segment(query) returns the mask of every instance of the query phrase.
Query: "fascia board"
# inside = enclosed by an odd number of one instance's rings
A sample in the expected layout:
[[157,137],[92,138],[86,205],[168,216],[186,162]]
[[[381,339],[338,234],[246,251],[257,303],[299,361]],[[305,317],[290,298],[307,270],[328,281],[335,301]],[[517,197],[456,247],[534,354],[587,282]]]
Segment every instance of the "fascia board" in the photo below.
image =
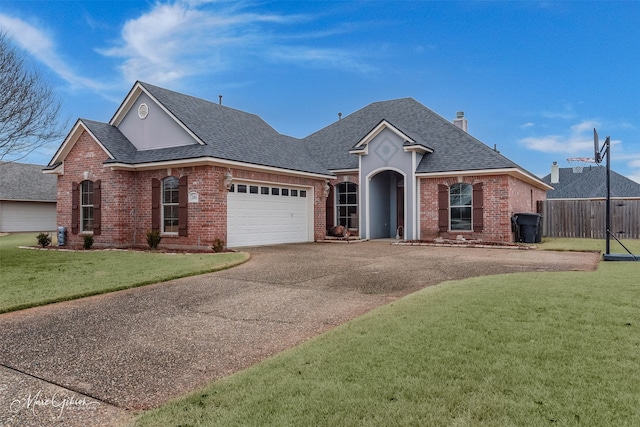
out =
[[344,174],[357,173],[360,171],[356,168],[352,169],[339,169],[335,170],[331,169],[329,170],[335,174]]
[[60,175],[64,175],[64,162],[60,162],[58,166],[52,169],[47,170],[43,170],[43,174],[49,174]]
[[208,165],[215,166],[229,167],[275,173],[283,175],[298,176],[302,176],[317,179],[332,179],[337,176],[331,175],[285,169],[267,166],[251,164],[211,157],[200,157],[200,158],[141,163],[132,164],[120,163],[108,163],[103,165],[113,170],[134,170],[138,171],[145,170],[154,170],[158,169]]
[[9,202],[16,202],[27,203],[31,202],[36,203],[49,203],[53,204],[57,203],[57,200],[45,199],[16,199],[2,198],[4,199],[0,199],[0,201]]
[[544,190],[550,190],[554,188],[544,182],[529,175],[516,168],[503,168],[501,169],[467,170],[457,171],[429,172],[431,173],[416,173],[416,177],[433,178],[438,178],[462,176],[476,176],[499,175],[507,175],[512,176],[522,181],[526,182]]
[[350,149],[349,152],[351,154],[363,155],[367,155],[368,153],[368,144],[364,146],[363,147]]
[[406,152],[412,152],[410,151],[418,152],[422,154],[429,153],[433,153],[434,150],[430,149],[427,148],[421,145],[411,145],[407,146],[404,146],[403,149]]

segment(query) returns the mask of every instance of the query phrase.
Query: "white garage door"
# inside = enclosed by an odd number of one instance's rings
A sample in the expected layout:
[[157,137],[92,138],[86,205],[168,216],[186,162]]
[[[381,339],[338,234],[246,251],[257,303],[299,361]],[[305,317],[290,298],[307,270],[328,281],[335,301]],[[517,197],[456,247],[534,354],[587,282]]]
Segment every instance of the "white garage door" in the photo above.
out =
[[313,241],[313,198],[310,188],[303,188],[271,185],[267,183],[250,183],[234,182],[231,189],[228,193],[227,233],[228,239],[227,246],[232,247],[262,245]]
[[0,202],[0,231],[7,232],[56,231],[56,204],[43,202],[6,202]]

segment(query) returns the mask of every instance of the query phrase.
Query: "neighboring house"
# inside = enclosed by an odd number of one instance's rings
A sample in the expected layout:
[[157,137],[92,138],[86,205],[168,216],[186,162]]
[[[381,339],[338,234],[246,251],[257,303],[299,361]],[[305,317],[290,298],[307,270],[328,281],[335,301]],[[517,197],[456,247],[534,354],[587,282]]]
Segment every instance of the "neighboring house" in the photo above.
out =
[[42,174],[44,166],[40,165],[6,162],[0,162],[0,232],[54,231],[56,227],[56,192],[57,182],[56,177]]
[[[581,172],[574,172],[572,167],[560,168],[555,162],[551,169],[551,173],[541,179],[554,188],[547,192],[547,199],[603,199],[607,197],[606,176],[606,168],[602,165],[596,165],[583,167]],[[640,199],[640,184],[613,171],[610,172],[611,190],[611,198],[635,198]]]
[[46,172],[58,175],[58,225],[68,227],[70,244],[80,243],[83,234],[93,234],[96,245],[145,245],[147,231],[161,231],[163,245],[208,247],[218,237],[231,247],[322,240],[333,225],[343,225],[362,238],[381,238],[401,236],[407,239],[457,238],[512,241],[511,216],[514,212],[532,212],[551,187],[466,132],[467,121],[461,116],[452,124],[411,98],[374,103],[305,138],[297,139],[279,134],[258,116],[137,81],[109,123],[79,119],[52,159]]
[[[541,179],[554,187],[547,192],[547,200],[539,205],[538,210],[543,216],[543,235],[550,237],[575,237],[604,239],[606,235],[606,199],[607,195],[606,176],[606,167],[596,165],[583,167],[580,171],[569,168],[560,168],[555,161],[551,168],[551,173]],[[611,195],[610,212],[610,229],[616,238],[640,238],[640,184],[610,170]]]

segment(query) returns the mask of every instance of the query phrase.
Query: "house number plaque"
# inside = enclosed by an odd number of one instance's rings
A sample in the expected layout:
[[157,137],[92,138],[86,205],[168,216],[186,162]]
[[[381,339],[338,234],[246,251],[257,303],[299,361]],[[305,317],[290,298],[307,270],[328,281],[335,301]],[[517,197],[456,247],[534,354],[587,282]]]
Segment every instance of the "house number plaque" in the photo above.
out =
[[193,191],[188,193],[188,202],[191,203],[198,203],[199,201],[199,195],[197,192]]

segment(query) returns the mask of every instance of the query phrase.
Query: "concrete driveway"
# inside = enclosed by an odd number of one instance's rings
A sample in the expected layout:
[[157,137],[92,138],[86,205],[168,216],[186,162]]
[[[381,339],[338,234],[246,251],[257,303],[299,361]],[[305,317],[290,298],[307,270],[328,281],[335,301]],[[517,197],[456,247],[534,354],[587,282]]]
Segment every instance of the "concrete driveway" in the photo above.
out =
[[149,408],[248,366],[408,293],[447,280],[473,276],[529,271],[594,270],[600,256],[592,253],[581,253],[391,245],[388,240],[358,243],[285,245],[250,249],[251,261],[233,269],[124,291],[0,315],[0,426],[52,425],[79,426],[115,426],[128,424],[136,410]]

